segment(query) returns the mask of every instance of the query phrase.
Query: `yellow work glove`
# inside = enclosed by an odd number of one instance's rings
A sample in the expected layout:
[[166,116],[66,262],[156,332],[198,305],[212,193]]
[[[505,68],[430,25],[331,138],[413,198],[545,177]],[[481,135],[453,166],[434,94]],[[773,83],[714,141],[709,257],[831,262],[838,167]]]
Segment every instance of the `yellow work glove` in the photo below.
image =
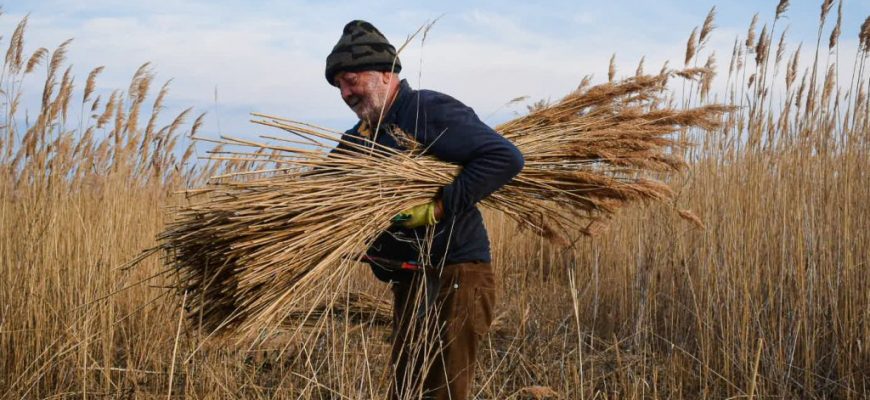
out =
[[412,207],[401,212],[392,218],[391,220],[394,224],[411,229],[428,225],[435,225],[437,222],[435,215],[436,206],[434,201],[430,201],[430,202]]

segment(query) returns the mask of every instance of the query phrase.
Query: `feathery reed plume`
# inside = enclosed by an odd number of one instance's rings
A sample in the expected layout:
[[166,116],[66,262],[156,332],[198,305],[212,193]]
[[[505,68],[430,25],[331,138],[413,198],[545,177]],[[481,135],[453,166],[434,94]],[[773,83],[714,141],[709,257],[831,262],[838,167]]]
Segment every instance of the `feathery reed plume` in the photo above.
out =
[[111,118],[114,113],[115,108],[119,100],[117,91],[113,91],[110,97],[105,106],[104,111],[97,119],[97,127],[102,128]]
[[608,82],[613,82],[613,81],[615,77],[616,70],[615,59],[615,52],[611,57],[609,62],[608,73]]
[[695,213],[690,210],[686,209],[678,209],[678,215],[685,220],[689,221],[699,229],[706,230],[706,226],[702,221]]
[[775,19],[779,19],[788,9],[789,5],[789,0],[780,0],[776,8]]
[[22,65],[24,33],[28,20],[28,16],[26,16],[19,22],[10,39],[10,43],[6,53],[5,59],[6,63],[9,67],[11,72],[16,73],[20,70]]
[[156,125],[156,122],[163,108],[163,102],[168,92],[171,79],[164,83],[154,101],[151,114],[147,123],[144,135],[139,146],[139,150],[140,154],[139,159],[139,164],[142,169],[148,169],[147,160],[153,156],[149,152],[155,136],[154,130]]
[[[55,103],[60,103],[54,108],[59,109],[62,119],[66,120],[68,111],[69,101],[72,96],[73,85],[74,83],[74,78],[72,75],[72,66],[68,66],[62,78],[59,92]],[[55,117],[52,114],[52,119]]]
[[745,43],[747,50],[752,50],[755,46],[755,32],[756,26],[758,22],[758,12],[753,17],[749,26],[747,33],[747,37]]
[[98,95],[91,104],[90,111],[92,113],[91,117],[94,118],[99,117],[95,114],[94,114],[99,107],[101,99],[101,95]]
[[[21,95],[22,97],[23,92],[18,92],[9,105],[8,115],[16,115],[17,109],[20,103]],[[8,124],[8,126],[3,127],[10,130],[10,144],[11,142],[11,136],[14,131],[12,126]]]
[[[155,138],[156,142],[156,146],[151,156],[150,168],[153,172],[152,178],[161,178],[164,171],[167,171],[172,164],[167,156],[171,154],[177,141],[176,131],[183,125],[185,120],[192,110],[192,106],[179,113],[170,125],[162,129],[157,133]],[[142,157],[143,161],[147,155],[147,151],[143,151]]]
[[69,46],[74,39],[70,38],[61,43],[58,47],[53,53],[49,65],[49,74],[54,73],[62,64],[66,59],[66,55]]
[[150,85],[153,78],[153,74],[150,69],[150,62],[146,62],[137,69],[132,78],[128,94],[132,101],[130,106],[129,113],[124,130],[130,133],[138,140],[136,136],[140,110],[150,88]]
[[48,73],[48,78],[46,79],[43,91],[42,106],[42,110],[50,110],[49,106],[54,87],[56,83],[56,79],[55,78],[58,70],[66,58],[66,54],[67,48],[72,41],[72,39],[66,39],[52,54],[52,56],[49,62]]
[[204,121],[204,119],[207,113],[203,112],[195,119],[189,134],[190,137],[195,137],[196,134],[201,127]]
[[105,137],[100,143],[94,151],[91,163],[95,168],[103,168],[107,161],[109,157],[110,145],[111,141],[111,137]]
[[799,61],[799,57],[801,48],[800,44],[794,52],[790,61],[788,64],[785,80],[786,78],[786,90],[788,91],[791,87],[796,77],[797,70]]
[[[176,211],[176,219],[160,237],[163,248],[167,250],[182,286],[192,293],[189,314],[208,329],[239,328],[244,332],[280,321],[294,306],[336,280],[378,234],[390,226],[389,218],[401,209],[425,201],[456,176],[457,167],[417,153],[411,155],[369,142],[365,145],[343,142],[352,148],[369,149],[361,153],[332,152],[317,140],[334,140],[339,133],[296,122],[257,114],[257,123],[278,128],[315,141],[300,142],[273,136],[263,137],[282,144],[266,144],[226,137],[216,143],[249,149],[240,151],[212,151],[210,159],[244,166],[279,161],[285,166],[277,170],[243,170],[214,177],[207,188],[196,190],[199,200]],[[655,107],[665,75],[636,77],[616,83],[607,83],[572,93],[555,104],[542,107],[495,128],[523,152],[527,167],[510,183],[481,202],[482,206],[500,210],[522,226],[558,240],[561,232],[574,228],[582,232],[589,222],[610,215],[631,202],[670,199],[672,191],[661,182],[642,177],[643,172],[679,170],[684,165],[676,150],[688,144],[670,134],[686,128],[710,129],[719,126],[721,115],[731,109],[717,105],[685,110]],[[333,216],[341,215],[344,223],[336,227]],[[372,201],[372,193],[377,193],[380,201]]]
[[687,42],[685,58],[684,63],[685,66],[688,66],[693,57],[695,56],[697,48],[697,38],[696,40],[698,28],[696,26],[692,31]]
[[36,50],[31,56],[26,64],[25,73],[31,73],[45,58],[49,51],[43,47]]
[[698,67],[696,68],[687,68],[683,70],[672,72],[676,75],[684,79],[690,80],[699,81],[703,80],[706,75],[715,73],[703,67]]
[[180,112],[176,117],[170,125],[167,133],[167,137],[171,137],[174,136],[176,130],[183,124],[187,117],[194,108],[190,107]]
[[165,98],[168,94],[171,79],[163,84],[153,104],[151,115],[145,129],[145,137],[143,140],[143,146],[150,142],[150,140],[153,136],[157,120],[163,108],[163,103]]
[[93,134],[96,128],[94,126],[90,126],[85,132],[82,137],[78,142],[73,152],[74,157],[79,155],[86,151],[92,144]]
[[786,50],[786,46],[785,39],[788,32],[788,27],[781,33],[780,39],[778,43],[775,60],[775,65],[778,66],[782,60],[784,56]]
[[825,79],[823,84],[822,103],[823,106],[827,104],[828,101],[833,90],[836,79],[835,75],[835,71],[836,63],[831,63],[825,76]]
[[120,154],[123,150],[122,144],[124,136],[123,133],[126,125],[127,115],[124,110],[123,101],[120,97],[115,108],[114,121],[114,127],[110,134],[110,135],[114,140],[114,145],[113,150],[116,154]]
[[714,23],[716,11],[716,7],[714,5],[708,13],[702,26],[698,40],[699,46],[703,45],[709,37],[709,35],[715,28]]
[[823,26],[827,16],[834,3],[834,0],[823,0],[821,7],[820,18],[819,22],[820,24],[820,29],[822,25]]
[[843,2],[844,1],[840,0],[838,4],[837,19],[835,26],[831,33],[829,40],[829,50],[831,50],[837,45],[838,39],[841,33],[841,27],[843,15]]
[[802,102],[803,95],[806,89],[808,75],[808,71],[805,70],[803,75],[802,80],[795,97],[795,101],[794,105],[799,110]]
[[757,45],[755,51],[756,55],[755,57],[756,65],[762,65],[766,61],[766,57],[769,43],[766,24],[765,24],[758,39]]
[[669,67],[669,60],[666,60],[663,64],[659,72],[658,76],[663,78],[662,83],[662,91],[666,87],[669,81],[670,75],[671,77],[671,72],[668,67]]
[[700,92],[700,96],[702,101],[706,100],[712,86],[713,80],[715,76],[716,65],[715,52],[713,52],[708,58],[706,62],[704,67],[708,72],[704,74],[701,81]]
[[[659,76],[664,76],[669,74],[669,60],[665,60],[661,67],[659,72]],[[666,79],[663,83],[665,84],[667,83]]]
[[174,162],[174,155],[173,153],[177,144],[179,138],[179,134],[174,136],[170,136],[166,145],[162,147],[163,152],[161,160],[164,162],[163,170],[167,170],[171,167]]
[[639,76],[643,75],[644,67],[645,56],[641,56],[643,57],[641,58],[636,69],[635,76]]
[[732,53],[729,64],[728,76],[731,77],[734,72],[737,64],[739,48],[739,38],[735,38],[734,43],[732,50]]
[[97,76],[104,70],[104,66],[100,66],[95,68],[89,73],[84,90],[83,94],[83,98],[82,102],[84,103],[90,100],[91,95],[95,89],[96,81]]
[[179,167],[184,167],[187,163],[187,162],[194,153],[195,151],[195,143],[190,143],[187,148],[183,154],[181,159],[178,164]]
[[866,52],[870,51],[870,16],[868,16],[863,23],[860,30],[859,35],[859,39],[860,47],[862,51]]
[[134,102],[141,101],[140,99],[144,99],[147,95],[147,90],[149,86],[147,85],[153,77],[153,74],[150,69],[151,62],[145,62],[135,71],[128,89],[128,95]]

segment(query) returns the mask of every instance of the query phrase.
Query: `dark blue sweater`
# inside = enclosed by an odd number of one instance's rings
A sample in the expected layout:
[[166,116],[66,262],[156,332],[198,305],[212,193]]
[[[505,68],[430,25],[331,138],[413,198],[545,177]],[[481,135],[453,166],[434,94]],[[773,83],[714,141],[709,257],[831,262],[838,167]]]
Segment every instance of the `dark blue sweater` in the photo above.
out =
[[[401,150],[406,150],[388,131],[391,126],[410,134],[426,149],[425,153],[444,161],[462,166],[461,171],[453,182],[442,188],[440,195],[445,213],[435,228],[435,234],[428,254],[421,254],[420,245],[423,241],[425,228],[410,229],[392,228],[379,236],[369,250],[369,255],[399,261],[426,262],[437,267],[463,262],[491,260],[489,242],[481,214],[475,204],[510,181],[523,167],[524,161],[522,155],[514,145],[480,120],[472,109],[452,97],[435,91],[411,89],[406,81],[402,80],[395,100],[381,125],[382,130],[375,135],[377,143]],[[373,271],[379,279],[404,281],[410,278],[410,272],[391,272],[372,264]],[[357,143],[362,143],[358,124],[343,134],[343,139]],[[340,144],[335,150],[347,150],[348,146]]]

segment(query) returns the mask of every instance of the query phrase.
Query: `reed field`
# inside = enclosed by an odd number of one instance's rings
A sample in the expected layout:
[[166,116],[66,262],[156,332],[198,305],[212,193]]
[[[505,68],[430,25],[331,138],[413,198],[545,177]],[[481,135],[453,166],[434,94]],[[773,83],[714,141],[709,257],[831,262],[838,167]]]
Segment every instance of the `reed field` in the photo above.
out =
[[[761,12],[735,41],[732,55],[716,59],[708,48],[716,24],[713,10],[688,37],[685,56],[649,76],[639,64],[636,75],[618,79],[612,59],[608,82],[585,82],[566,99],[633,82],[657,82],[643,97],[643,108],[663,107],[677,129],[655,141],[669,150],[655,155],[661,166],[643,165],[667,185],[621,188],[619,194],[634,201],[609,213],[612,197],[595,204],[583,230],[566,221],[556,224],[559,240],[530,217],[549,202],[511,204],[521,190],[541,182],[528,175],[484,203],[498,285],[497,316],[480,354],[474,390],[479,399],[666,399],[747,398],[870,399],[870,120],[870,16],[862,26],[842,26],[842,2],[821,1],[817,43],[792,44],[784,30],[789,3],[782,0],[776,9]],[[53,49],[25,47],[26,19],[12,32],[0,32],[6,50],[0,85],[0,398],[255,398],[344,399],[383,398],[387,392],[391,293],[364,265],[333,270],[329,287],[277,311],[268,307],[290,303],[255,304],[249,309],[281,320],[257,335],[214,335],[190,311],[204,308],[205,292],[181,289],[197,284],[161,240],[185,240],[193,235],[181,221],[197,200],[190,189],[222,187],[214,179],[280,164],[276,149],[265,146],[247,155],[225,147],[239,142],[189,144],[191,136],[218,139],[200,127],[208,116],[189,109],[170,115],[163,104],[170,87],[156,81],[148,63],[137,71],[128,87],[98,97],[101,66],[77,82],[65,60],[72,42]],[[25,79],[44,82],[40,110],[21,110]],[[258,267],[261,275],[244,276],[258,292],[272,266],[239,257],[228,260]],[[301,255],[324,271],[330,252],[314,245]],[[213,248],[212,260],[241,249],[200,241],[188,261],[202,248]],[[560,110],[557,103],[529,106],[530,117]],[[330,244],[330,225],[319,223],[320,247]],[[287,121],[263,117],[261,123],[285,129]],[[857,49],[840,45],[848,35],[857,36]],[[716,75],[727,79],[723,90],[712,86]],[[553,153],[526,145],[529,152],[543,157]],[[848,54],[854,63],[843,68],[836,64]],[[433,180],[450,178],[448,172],[435,171]],[[815,58],[801,60],[809,46]],[[599,159],[613,149],[597,148]],[[275,128],[275,137],[294,138]],[[619,121],[630,121],[624,108]],[[518,144],[524,139],[504,133]]]

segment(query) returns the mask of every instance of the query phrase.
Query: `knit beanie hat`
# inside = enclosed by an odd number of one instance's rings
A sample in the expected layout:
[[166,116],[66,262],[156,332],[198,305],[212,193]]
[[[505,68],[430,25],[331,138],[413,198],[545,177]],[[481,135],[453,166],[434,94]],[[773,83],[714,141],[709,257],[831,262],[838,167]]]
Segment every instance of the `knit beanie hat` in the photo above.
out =
[[390,44],[383,34],[370,23],[362,20],[355,20],[350,22],[345,26],[341,37],[327,58],[325,75],[327,80],[331,85],[335,86],[334,77],[339,72],[380,71],[385,72],[392,71],[397,73],[401,71],[401,66],[394,46]]

